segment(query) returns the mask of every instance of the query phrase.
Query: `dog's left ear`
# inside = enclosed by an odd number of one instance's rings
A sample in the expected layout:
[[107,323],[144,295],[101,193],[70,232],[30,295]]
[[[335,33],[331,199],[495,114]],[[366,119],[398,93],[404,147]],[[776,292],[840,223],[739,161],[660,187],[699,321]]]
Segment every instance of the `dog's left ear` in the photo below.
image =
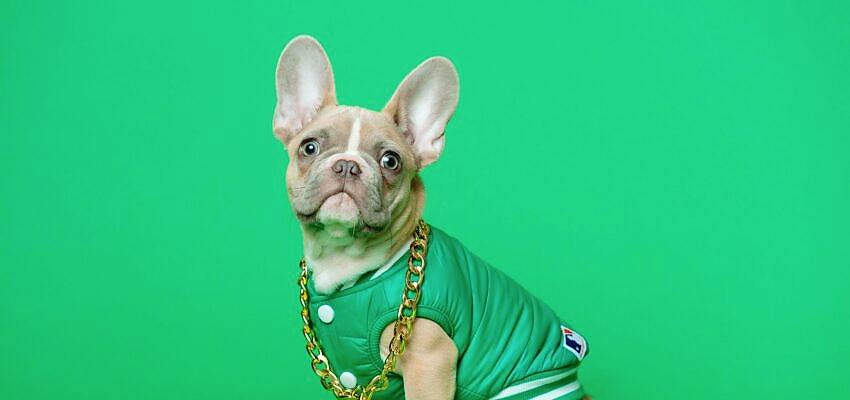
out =
[[391,115],[403,133],[412,144],[419,160],[419,169],[437,160],[442,152],[444,145],[444,130],[457,105],[459,93],[458,75],[452,63],[444,57],[434,57],[425,61],[405,77],[383,110],[387,114]]

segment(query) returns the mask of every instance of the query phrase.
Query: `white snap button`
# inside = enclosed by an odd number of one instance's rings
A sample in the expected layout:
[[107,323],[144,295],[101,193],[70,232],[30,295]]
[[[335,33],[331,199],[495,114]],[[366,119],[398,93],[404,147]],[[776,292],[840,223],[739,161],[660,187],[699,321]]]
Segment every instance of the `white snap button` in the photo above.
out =
[[353,389],[357,384],[357,380],[355,376],[350,372],[343,372],[339,377],[340,381],[342,385],[349,389]]
[[334,311],[332,307],[328,305],[323,305],[318,308],[318,312],[319,318],[323,323],[329,324],[333,321],[334,317]]

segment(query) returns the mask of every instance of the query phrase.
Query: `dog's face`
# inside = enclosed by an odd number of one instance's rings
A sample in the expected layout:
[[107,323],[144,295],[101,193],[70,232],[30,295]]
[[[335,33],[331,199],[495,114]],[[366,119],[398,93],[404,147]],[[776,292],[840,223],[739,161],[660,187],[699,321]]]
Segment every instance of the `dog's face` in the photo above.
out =
[[322,110],[315,119],[293,138],[289,148],[290,162],[287,172],[287,185],[292,207],[301,221],[310,224],[337,224],[352,228],[360,235],[383,230],[389,223],[394,206],[409,195],[410,183],[417,170],[417,159],[412,148],[404,139],[390,117],[385,114],[352,107],[334,106]]
[[369,236],[384,231],[392,222],[396,212],[411,197],[412,183],[419,170],[437,159],[444,145],[444,129],[455,108],[458,96],[458,81],[454,66],[445,58],[431,58],[423,63],[405,78],[382,111],[337,105],[331,66],[320,44],[310,37],[300,36],[290,42],[281,55],[277,70],[277,87],[278,101],[274,116],[274,133],[287,149],[290,161],[286,173],[287,189],[293,210],[304,226],[317,231],[326,231],[329,239]]

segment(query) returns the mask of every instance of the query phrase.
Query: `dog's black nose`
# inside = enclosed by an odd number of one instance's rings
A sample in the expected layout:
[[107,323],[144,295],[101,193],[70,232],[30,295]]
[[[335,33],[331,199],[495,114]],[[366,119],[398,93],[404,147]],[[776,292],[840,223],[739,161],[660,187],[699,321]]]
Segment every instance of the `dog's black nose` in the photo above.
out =
[[361,172],[360,166],[356,162],[349,160],[341,160],[343,159],[337,161],[333,164],[332,169],[336,174],[343,177],[352,176],[358,176]]

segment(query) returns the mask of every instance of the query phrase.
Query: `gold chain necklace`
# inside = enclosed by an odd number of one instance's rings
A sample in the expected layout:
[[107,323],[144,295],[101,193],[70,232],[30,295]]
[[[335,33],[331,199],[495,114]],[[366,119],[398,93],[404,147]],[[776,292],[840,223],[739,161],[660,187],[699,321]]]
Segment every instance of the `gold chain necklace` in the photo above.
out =
[[410,336],[416,315],[418,302],[421,296],[421,287],[424,281],[424,272],[426,261],[429,227],[421,218],[413,233],[414,238],[410,246],[410,255],[405,276],[405,284],[395,323],[393,329],[393,337],[389,345],[389,354],[380,373],[372,378],[366,386],[358,385],[350,389],[344,387],[332,369],[319,343],[309,312],[309,295],[307,288],[309,276],[305,259],[300,260],[301,272],[298,281],[300,287],[301,317],[304,323],[303,330],[307,352],[311,359],[311,366],[325,389],[330,391],[339,399],[370,400],[374,393],[387,389],[389,383],[388,374],[392,372],[398,359],[403,352]]

